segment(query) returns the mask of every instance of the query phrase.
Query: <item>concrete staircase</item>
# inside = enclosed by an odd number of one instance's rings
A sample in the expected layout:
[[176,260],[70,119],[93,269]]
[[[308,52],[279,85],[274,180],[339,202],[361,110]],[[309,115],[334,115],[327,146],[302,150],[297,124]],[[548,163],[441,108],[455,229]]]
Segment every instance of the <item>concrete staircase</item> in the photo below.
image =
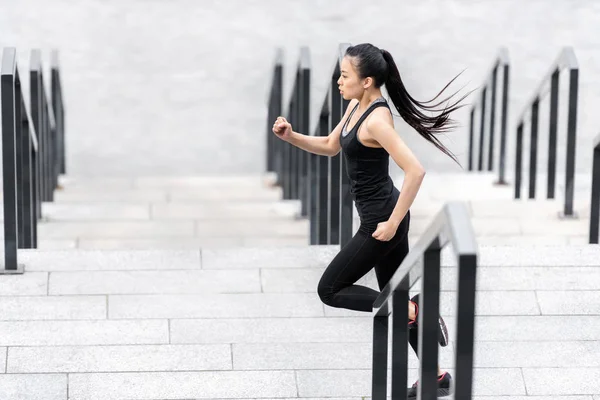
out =
[[[296,200],[282,200],[282,190],[272,185],[274,177],[268,174],[263,176],[256,175],[220,177],[201,176],[169,178],[152,177],[100,179],[62,179],[63,190],[55,192],[55,202],[43,204],[44,221],[39,225],[39,248],[44,249],[184,249],[279,246],[306,246],[309,242],[309,221],[305,218],[298,218],[301,203]],[[563,194],[558,190],[556,200],[513,200],[513,189],[509,186],[493,186],[495,177],[490,173],[472,174],[428,173],[411,211],[410,239],[413,243],[422,233],[447,200],[467,201],[471,213],[473,225],[480,244],[584,244],[588,242],[589,219],[589,176],[578,176],[577,183],[584,188],[576,192],[575,207],[578,219],[562,219],[557,215],[562,209]],[[403,176],[393,174],[396,187],[401,188]],[[359,220],[355,212],[353,224],[354,230],[358,230]]]
[[[239,177],[137,178],[89,180],[65,179],[54,204],[43,204],[47,220],[40,225],[41,249],[20,251],[20,261],[25,264],[25,275],[0,276],[0,399],[41,400],[138,399],[154,400],[229,399],[358,399],[370,397],[372,314],[324,307],[316,293],[317,281],[340,246],[308,246],[308,221],[297,219],[298,201],[281,201],[281,190],[271,187],[272,176]],[[447,199],[468,200],[480,249],[477,297],[474,394],[476,399],[600,400],[599,365],[600,351],[600,246],[585,244],[588,222],[586,192],[578,192],[575,205],[581,219],[560,221],[561,201],[512,201],[512,188],[492,186],[493,177],[487,174],[429,174],[412,212],[411,239],[415,241]],[[456,265],[447,248],[443,253],[441,308],[450,328],[451,344],[440,350],[440,367],[453,373],[456,305]],[[409,382],[417,379],[418,361],[410,353]],[[377,289],[373,271],[358,282]]]
[[[337,250],[336,246],[247,249],[243,248],[184,251],[49,250],[23,251],[21,257],[26,266],[26,274],[0,277],[0,399],[66,400],[115,399],[358,399],[370,397],[372,315],[322,305],[315,290],[320,275]],[[476,400],[527,399],[596,400],[600,398],[600,361],[600,291],[599,246],[481,246],[478,279],[474,383]],[[452,344],[440,350],[440,366],[452,373],[454,365],[456,270],[454,261],[445,250],[443,256],[441,307],[449,326]],[[417,359],[410,353],[409,382],[417,379]],[[376,288],[372,272],[359,282]]]

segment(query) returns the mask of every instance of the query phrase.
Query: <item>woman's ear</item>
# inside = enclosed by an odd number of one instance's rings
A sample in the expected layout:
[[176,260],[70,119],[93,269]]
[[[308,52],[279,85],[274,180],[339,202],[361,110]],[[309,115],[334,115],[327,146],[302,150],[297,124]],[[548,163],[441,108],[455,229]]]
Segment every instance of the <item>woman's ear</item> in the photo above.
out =
[[373,81],[374,80],[370,77],[367,77],[364,82],[363,84],[363,88],[366,90],[372,85]]

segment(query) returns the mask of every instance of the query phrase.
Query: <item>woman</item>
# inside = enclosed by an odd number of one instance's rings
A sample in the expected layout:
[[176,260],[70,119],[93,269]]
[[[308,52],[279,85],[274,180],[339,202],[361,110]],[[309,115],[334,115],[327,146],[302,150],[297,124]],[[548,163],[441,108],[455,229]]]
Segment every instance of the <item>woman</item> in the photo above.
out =
[[[341,94],[350,103],[341,121],[327,137],[308,136],[293,131],[291,125],[282,117],[278,117],[273,126],[273,132],[280,138],[304,150],[318,155],[333,156],[343,151],[351,186],[351,191],[361,222],[358,232],[330,263],[319,282],[318,293],[322,301],[328,306],[370,312],[379,292],[367,287],[353,284],[374,267],[380,291],[387,284],[409,251],[408,234],[410,219],[409,209],[415,198],[425,175],[424,168],[396,132],[388,103],[382,96],[381,87],[384,83],[389,96],[400,116],[421,135],[457,162],[456,157],[445,148],[433,134],[449,130],[449,115],[461,100],[442,110],[436,108],[451,97],[434,104],[418,102],[407,93],[391,54],[370,44],[360,44],[348,48],[341,64],[341,74],[338,83]],[[409,342],[418,357],[417,327],[418,295],[408,300],[409,316]],[[397,189],[389,175],[389,160],[390,156],[405,173],[402,190]],[[440,371],[438,366],[438,396],[449,394],[451,379],[450,373]],[[448,334],[444,321],[439,317],[439,341],[442,346],[448,345]],[[417,381],[409,391],[409,398],[416,398]],[[423,111],[440,112],[437,116],[426,116]]]

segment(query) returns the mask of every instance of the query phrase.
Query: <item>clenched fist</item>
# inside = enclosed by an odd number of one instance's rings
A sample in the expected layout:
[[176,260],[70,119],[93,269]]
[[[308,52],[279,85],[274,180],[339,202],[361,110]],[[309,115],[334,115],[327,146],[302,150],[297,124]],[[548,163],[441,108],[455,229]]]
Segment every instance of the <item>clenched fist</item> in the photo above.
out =
[[276,136],[283,140],[287,141],[291,137],[292,131],[292,127],[290,123],[283,117],[278,117],[275,122],[272,129]]

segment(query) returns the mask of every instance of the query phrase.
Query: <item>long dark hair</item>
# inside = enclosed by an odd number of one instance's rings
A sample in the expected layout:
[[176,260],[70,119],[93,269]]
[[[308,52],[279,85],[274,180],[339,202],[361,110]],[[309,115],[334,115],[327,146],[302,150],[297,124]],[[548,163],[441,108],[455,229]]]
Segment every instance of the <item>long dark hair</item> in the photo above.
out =
[[[417,101],[408,93],[401,79],[400,74],[391,54],[387,51],[367,43],[349,47],[346,52],[347,56],[354,58],[353,63],[360,78],[373,77],[375,87],[378,88],[385,84],[386,89],[395,107],[402,118],[422,136],[460,165],[455,155],[444,146],[435,135],[447,132],[456,127],[456,123],[449,118],[450,113],[464,106],[458,104],[470,94],[468,93],[452,104],[439,109],[442,104],[454,97],[455,93],[435,104],[430,104],[440,96],[444,91],[460,74],[450,81],[433,99],[426,102]],[[439,114],[432,116],[426,115],[423,111],[436,112]]]

